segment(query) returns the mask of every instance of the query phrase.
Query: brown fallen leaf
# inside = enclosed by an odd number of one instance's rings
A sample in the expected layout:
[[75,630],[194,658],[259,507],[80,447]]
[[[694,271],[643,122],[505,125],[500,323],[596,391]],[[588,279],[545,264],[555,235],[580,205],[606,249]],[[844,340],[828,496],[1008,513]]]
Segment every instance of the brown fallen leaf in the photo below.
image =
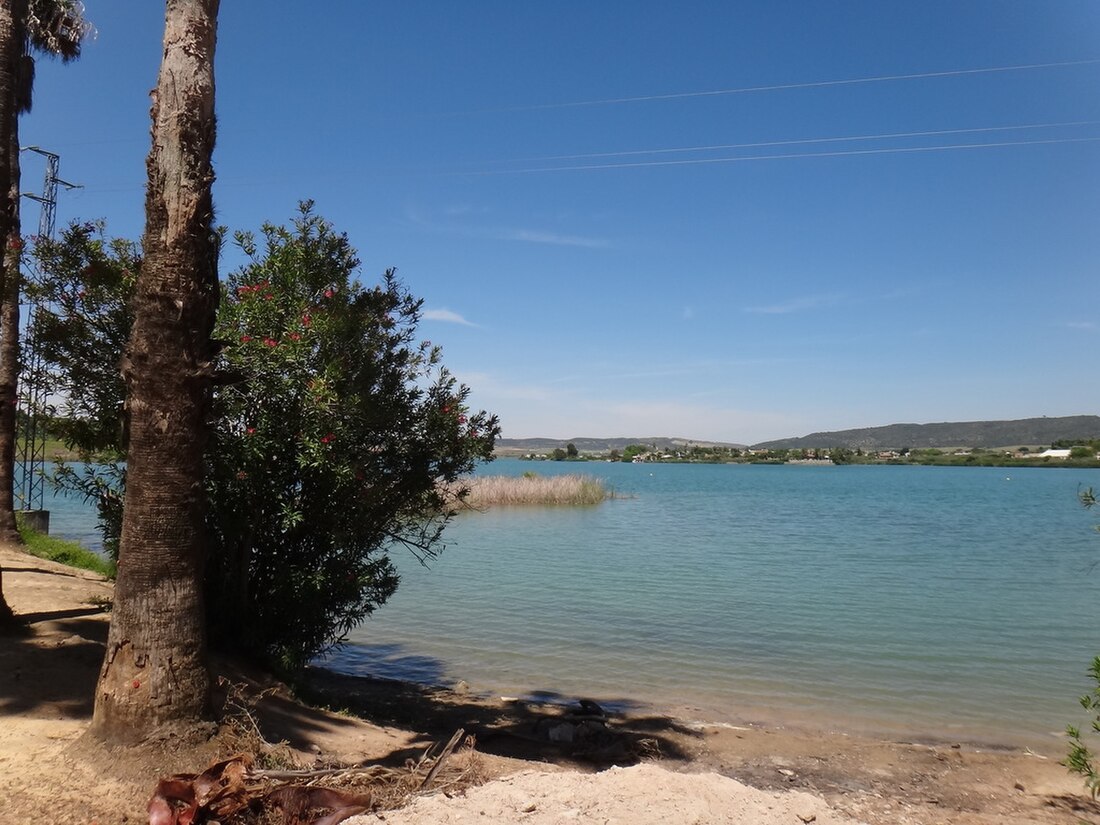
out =
[[308,810],[315,809],[332,809],[332,813],[311,821],[309,825],[335,825],[354,815],[365,812],[370,809],[371,799],[370,794],[357,794],[324,787],[315,787],[296,785],[287,785],[273,791],[267,795],[266,800],[273,803],[283,811],[284,825],[301,825]]
[[213,764],[200,774],[178,774],[159,781],[148,804],[149,825],[200,825],[208,820],[225,818],[250,805],[263,792],[246,787],[245,780],[253,760],[246,754],[241,754]]

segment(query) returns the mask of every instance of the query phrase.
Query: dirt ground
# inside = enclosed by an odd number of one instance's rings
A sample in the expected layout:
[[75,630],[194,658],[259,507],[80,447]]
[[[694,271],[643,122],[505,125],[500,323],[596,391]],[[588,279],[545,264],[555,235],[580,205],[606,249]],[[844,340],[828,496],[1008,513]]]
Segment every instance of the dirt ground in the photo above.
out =
[[[1100,807],[1083,795],[1081,784],[1056,763],[1061,754],[980,748],[963,743],[920,744],[778,727],[688,724],[668,717],[634,714],[591,723],[563,708],[492,700],[441,690],[313,671],[297,696],[261,675],[220,660],[214,668],[251,696],[268,689],[252,710],[266,740],[285,741],[298,765],[374,763],[399,766],[460,728],[475,736],[485,773],[496,780],[451,800],[442,796],[418,801],[408,812],[367,815],[362,822],[459,823],[463,822],[756,823],[842,822],[983,825],[995,823],[1100,823]],[[111,597],[111,585],[94,575],[30,557],[13,548],[0,547],[5,597],[27,625],[24,633],[0,637],[0,825],[145,822],[145,806],[160,775],[201,770],[231,746],[223,739],[195,742],[162,741],[142,748],[108,750],[84,738],[109,618],[100,605]],[[607,768],[642,762],[627,771]]]

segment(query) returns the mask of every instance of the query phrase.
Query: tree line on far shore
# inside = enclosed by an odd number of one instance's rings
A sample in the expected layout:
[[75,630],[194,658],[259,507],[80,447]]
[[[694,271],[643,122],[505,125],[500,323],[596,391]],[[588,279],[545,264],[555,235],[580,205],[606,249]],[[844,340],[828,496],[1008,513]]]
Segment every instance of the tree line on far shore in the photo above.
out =
[[1042,455],[1046,448],[1024,446],[1012,449],[958,448],[937,448],[882,450],[843,447],[823,448],[759,449],[712,445],[689,445],[662,448],[655,444],[632,444],[621,450],[579,452],[573,444],[547,452],[531,452],[518,456],[523,461],[597,461],[651,463],[707,463],[779,464],[806,462],[816,462],[838,464],[910,464],[938,466],[1055,467],[1100,467],[1100,439],[1067,440],[1055,441],[1050,448],[1070,451],[1066,457]]

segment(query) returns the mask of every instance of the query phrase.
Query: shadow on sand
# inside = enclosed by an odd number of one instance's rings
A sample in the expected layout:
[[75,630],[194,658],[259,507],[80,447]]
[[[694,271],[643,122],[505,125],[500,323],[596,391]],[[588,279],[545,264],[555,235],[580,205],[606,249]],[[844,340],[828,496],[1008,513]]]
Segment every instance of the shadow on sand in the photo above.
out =
[[[383,762],[398,765],[461,728],[476,738],[479,751],[527,760],[591,766],[626,765],[650,756],[687,760],[684,741],[700,734],[667,717],[645,713],[644,706],[630,699],[602,700],[599,706],[581,706],[578,698],[544,690],[530,692],[523,700],[502,701],[442,687],[395,680],[341,674],[321,668],[310,668],[298,686],[298,697],[319,707],[303,706],[280,691],[264,697],[258,709],[260,723],[272,741],[284,739],[296,748],[308,748],[314,735],[353,723],[349,718],[319,708],[347,712],[375,724],[401,728],[415,734],[414,745],[389,754]],[[0,637],[0,714],[89,719],[93,711],[94,693],[108,628],[99,607],[83,607],[22,615],[24,626]],[[443,662],[406,652],[398,645],[373,652],[420,680],[447,684]],[[214,673],[241,673],[239,666],[215,656]],[[224,688],[213,697],[213,707],[221,708],[225,702]],[[271,681],[258,675],[253,684]]]
[[[0,636],[0,714],[46,715],[55,716],[59,713],[71,719],[90,718],[93,707],[94,689],[103,655],[108,624],[95,617],[102,615],[103,608],[91,607],[19,615],[22,626]],[[38,632],[45,626],[50,631],[48,635]]]
[[531,691],[521,699],[507,700],[473,695],[454,688],[446,677],[443,663],[425,656],[409,656],[396,644],[372,653],[415,667],[417,678],[435,685],[340,673],[320,667],[309,668],[298,687],[299,695],[308,702],[355,715],[376,724],[401,728],[418,734],[417,746],[392,753],[385,761],[396,764],[419,754],[427,744],[446,739],[459,727],[476,736],[478,751],[519,759],[592,767],[633,764],[645,757],[660,756],[667,759],[685,760],[691,757],[682,742],[699,737],[701,733],[670,718],[645,712],[645,706],[628,698],[601,700],[599,704],[547,690]]

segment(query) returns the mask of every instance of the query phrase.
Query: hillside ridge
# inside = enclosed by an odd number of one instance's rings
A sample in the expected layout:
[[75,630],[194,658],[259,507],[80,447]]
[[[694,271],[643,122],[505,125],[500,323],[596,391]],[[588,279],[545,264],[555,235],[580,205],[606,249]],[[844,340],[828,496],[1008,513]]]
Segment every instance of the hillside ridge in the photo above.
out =
[[768,441],[753,446],[768,449],[847,447],[851,449],[884,449],[970,447],[988,448],[1027,445],[1048,445],[1058,440],[1077,439],[1084,440],[1100,438],[1100,416],[1092,415],[961,422],[942,422],[921,424],[901,423],[884,426],[814,433],[805,436]]
[[[750,445],[756,449],[816,449],[840,447],[869,450],[936,448],[986,448],[1028,445],[1048,445],[1056,441],[1100,439],[1100,415],[1077,415],[1072,416],[960,422],[898,423],[883,426],[816,432],[804,436],[784,438]],[[632,444],[642,444],[665,450],[688,446],[745,448],[746,444],[679,437],[650,437],[581,437],[569,439],[540,438],[502,438],[497,440],[497,453],[503,454],[545,453],[572,443],[580,452],[604,452],[623,449]]]

